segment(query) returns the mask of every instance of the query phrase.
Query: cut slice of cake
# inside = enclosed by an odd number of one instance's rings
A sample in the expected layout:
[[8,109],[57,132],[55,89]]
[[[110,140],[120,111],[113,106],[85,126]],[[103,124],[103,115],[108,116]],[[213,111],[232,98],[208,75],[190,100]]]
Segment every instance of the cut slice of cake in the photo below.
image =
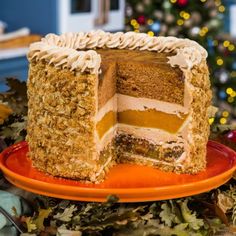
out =
[[154,166],[167,171],[172,171],[180,173],[196,173],[204,169],[206,165],[206,145],[209,133],[209,126],[207,114],[211,99],[211,94],[208,70],[206,63],[207,52],[195,42],[187,39],[179,39],[172,37],[151,37],[145,34],[131,32],[125,33],[106,33],[101,30],[87,33],[70,33],[59,36],[53,34],[49,34],[39,42],[32,44],[28,56],[30,63],[28,86],[29,107],[28,118],[27,138],[30,150],[29,155],[35,167],[51,175],[97,182],[103,179],[106,172],[113,164],[121,162],[128,162]]

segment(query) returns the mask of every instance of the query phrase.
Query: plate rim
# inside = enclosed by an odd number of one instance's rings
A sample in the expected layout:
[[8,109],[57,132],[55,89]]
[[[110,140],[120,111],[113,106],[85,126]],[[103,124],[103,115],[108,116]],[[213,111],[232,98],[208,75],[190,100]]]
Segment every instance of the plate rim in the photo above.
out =
[[[101,194],[103,194],[115,191],[118,194],[123,194],[129,192],[129,194],[133,194],[138,192],[138,191],[147,193],[152,192],[156,190],[166,190],[170,191],[178,186],[176,185],[170,185],[158,187],[123,188],[104,188],[88,187],[84,187],[69,185],[64,185],[55,183],[51,183],[27,177],[14,172],[7,168],[5,164],[4,165],[5,160],[9,154],[28,145],[26,141],[22,141],[12,145],[5,149],[0,155],[0,166],[5,176],[5,172],[9,176],[15,179],[14,176],[15,174],[21,182],[26,182],[32,184],[32,182],[38,186],[50,187],[50,189],[57,189],[70,190],[76,191],[78,189],[82,192]],[[230,164],[232,165],[230,169],[215,176],[195,182],[193,182],[177,185],[182,188],[197,187],[196,185],[207,183],[207,182],[216,180],[220,178],[225,178],[236,170],[236,152],[227,146],[215,141],[209,140],[207,145],[215,147],[222,148],[222,147],[227,150],[227,153],[232,153],[234,156],[234,163]],[[54,177],[57,178],[59,177]]]

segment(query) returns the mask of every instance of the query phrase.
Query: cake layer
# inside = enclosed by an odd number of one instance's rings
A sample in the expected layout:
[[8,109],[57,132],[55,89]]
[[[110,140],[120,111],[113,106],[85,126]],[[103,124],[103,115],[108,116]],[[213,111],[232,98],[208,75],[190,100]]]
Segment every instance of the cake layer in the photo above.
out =
[[[114,87],[109,85],[112,82],[106,83],[102,80],[110,79],[114,83],[116,79],[116,91],[119,93],[129,95],[135,97],[143,97],[183,105],[184,103],[184,79],[182,71],[178,68],[174,68],[168,63],[168,57],[175,55],[172,53],[160,53],[145,51],[122,49],[124,50],[112,49],[98,49],[97,51],[101,56],[102,60],[101,64],[102,72],[101,78],[99,82],[99,107],[105,104],[107,100],[111,98],[109,87]],[[116,66],[113,65],[115,61]]]
[[154,168],[158,168],[164,171],[168,171],[168,172],[172,171],[176,173],[184,173],[182,172],[188,173],[188,169],[184,168],[185,167],[181,164],[172,162],[168,162],[163,160],[153,159],[154,158],[145,157],[142,155],[135,154],[128,152],[123,152],[122,155],[118,155],[117,157],[118,163],[125,163],[142,165],[156,167]]
[[116,82],[117,78],[116,76],[117,72],[116,67],[117,69],[117,64],[115,60],[110,60],[112,61],[107,61],[107,63],[102,63],[101,66],[101,73],[99,74],[98,89],[98,109],[101,109],[107,102],[109,100],[116,94]]
[[118,134],[116,137],[116,143],[118,159],[122,162],[123,156],[123,154],[127,155],[138,155],[142,156],[143,159],[148,158],[153,160],[154,161],[165,162],[170,163],[173,165],[180,158],[184,155],[184,147],[183,143],[180,143],[173,141],[160,144],[156,144],[149,141],[143,138],[139,138],[133,135],[132,135],[125,133],[118,132]]

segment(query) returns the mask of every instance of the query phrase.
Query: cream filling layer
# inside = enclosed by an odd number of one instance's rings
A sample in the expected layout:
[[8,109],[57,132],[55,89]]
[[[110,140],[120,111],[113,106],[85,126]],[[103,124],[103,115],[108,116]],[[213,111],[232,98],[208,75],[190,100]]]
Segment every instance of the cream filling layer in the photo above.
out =
[[178,159],[181,159],[183,155],[184,157],[185,155],[185,153],[181,154],[181,155],[176,161],[171,163],[164,161],[151,158],[145,157],[140,155],[134,154],[127,153],[128,156],[129,154],[129,158],[132,159],[138,159],[142,161],[151,161],[152,163],[163,164],[169,166],[181,167],[184,166],[180,163],[182,162],[178,162]]
[[118,106],[118,112],[120,112],[128,110],[134,110],[143,111],[149,109],[153,109],[170,114],[174,114],[178,115],[180,113],[185,113],[185,115],[188,111],[188,109],[178,104],[174,104],[167,102],[159,101],[155,99],[152,99],[140,97],[139,98],[127,95],[119,94],[117,94]]
[[[117,128],[117,133],[124,133],[129,134],[141,139],[145,139],[152,143],[162,145],[168,142],[172,141],[176,141],[178,144],[183,145],[183,141],[184,141],[180,134],[178,134],[174,135],[162,130],[154,128],[147,128],[134,126],[123,124],[119,124]],[[176,144],[173,144],[173,146],[176,146]]]
[[159,101],[154,99],[144,98],[139,98],[127,95],[120,94],[116,94],[111,98],[106,102],[106,103],[97,113],[96,118],[96,122],[99,122],[109,111],[120,112],[128,110],[134,110],[143,111],[149,109],[154,109],[158,111],[164,112],[168,114],[174,114],[179,115],[180,113],[184,113],[184,114],[188,113],[188,109],[185,107],[178,104],[174,104],[167,102]]
[[117,106],[118,108],[117,99],[117,94],[116,94],[111,98],[110,98],[102,108],[98,110],[95,120],[97,121],[95,122],[99,122],[107,113],[111,111],[116,112],[117,112]]

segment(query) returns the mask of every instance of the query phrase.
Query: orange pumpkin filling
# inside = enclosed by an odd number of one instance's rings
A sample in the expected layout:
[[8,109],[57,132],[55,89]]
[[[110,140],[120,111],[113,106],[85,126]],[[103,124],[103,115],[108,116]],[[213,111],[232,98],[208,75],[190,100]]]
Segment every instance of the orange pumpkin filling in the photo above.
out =
[[103,118],[96,124],[96,128],[99,138],[101,139],[106,132],[113,126],[117,123],[117,121],[116,112],[110,111],[109,112],[105,114]]
[[170,133],[176,133],[182,125],[187,117],[189,115],[185,114],[181,114],[180,112],[180,117],[174,114],[169,114],[153,109],[148,109],[144,111],[130,110],[129,110],[121,112],[118,113],[118,122],[130,125],[145,127],[161,129],[166,131]]
[[116,117],[116,113],[112,111],[108,112],[97,124],[96,127],[99,138],[102,138],[105,133],[113,126],[118,122],[119,123],[149,128],[155,128],[164,130],[170,133],[176,133],[180,128],[182,126],[188,115],[189,114],[186,114],[180,113],[180,117],[174,114],[169,114],[153,109],[148,109],[144,111],[130,110],[128,110],[121,112],[118,113],[118,120]]

